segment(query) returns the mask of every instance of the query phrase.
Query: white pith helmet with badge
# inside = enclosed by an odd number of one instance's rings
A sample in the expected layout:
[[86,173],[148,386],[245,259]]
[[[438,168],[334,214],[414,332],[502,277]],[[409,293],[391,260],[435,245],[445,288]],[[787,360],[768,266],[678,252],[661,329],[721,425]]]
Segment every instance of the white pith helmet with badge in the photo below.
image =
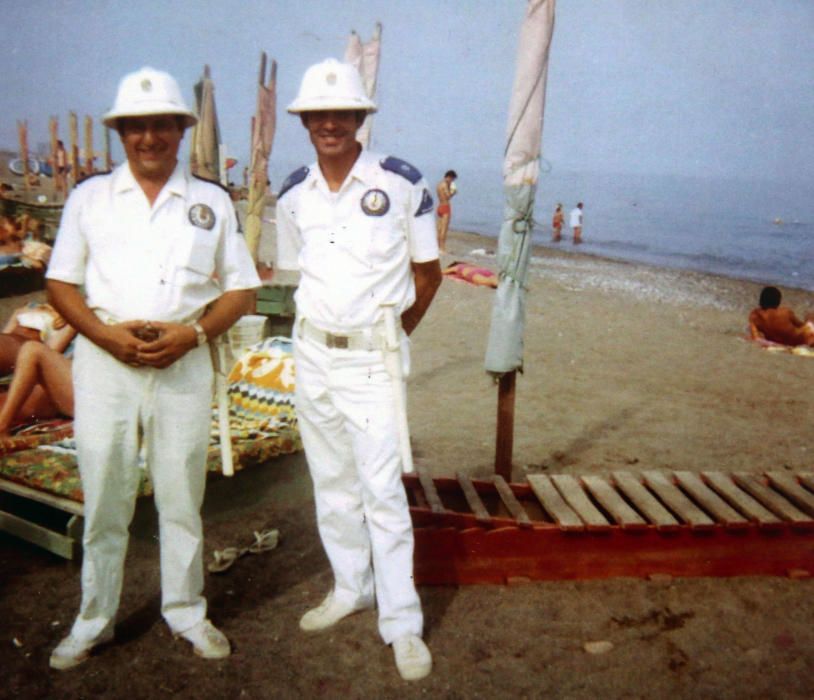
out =
[[288,113],[297,114],[310,111],[333,110],[360,110],[371,114],[377,110],[375,103],[367,96],[359,73],[355,67],[350,64],[341,62],[332,57],[308,68],[303,77],[297,97],[287,108]]
[[183,117],[185,128],[195,125],[198,120],[196,114],[187,107],[177,81],[168,73],[148,67],[128,74],[120,81],[114,105],[102,118],[102,123],[109,128],[116,128],[118,119],[128,117],[137,117],[164,114],[179,115]]

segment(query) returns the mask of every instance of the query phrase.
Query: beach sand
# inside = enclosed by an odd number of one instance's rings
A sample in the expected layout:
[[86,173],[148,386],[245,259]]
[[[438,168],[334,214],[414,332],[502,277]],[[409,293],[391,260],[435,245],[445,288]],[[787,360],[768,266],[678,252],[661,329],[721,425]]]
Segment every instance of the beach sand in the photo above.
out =
[[[431,677],[411,685],[398,679],[390,651],[378,640],[375,613],[364,612],[319,635],[306,636],[296,626],[301,613],[321,600],[332,580],[315,528],[310,484],[301,454],[209,484],[205,506],[206,551],[251,543],[253,530],[279,527],[283,542],[276,551],[242,558],[228,573],[206,579],[211,618],[231,637],[235,654],[224,663],[194,659],[185,643],[173,640],[159,614],[156,524],[151,501],[140,502],[135,518],[116,641],[78,670],[58,674],[47,669],[48,654],[69,627],[79,601],[79,568],[5,535],[0,537],[0,623],[4,673],[0,697],[355,698],[807,698],[814,695],[814,585],[809,578],[753,577],[556,581],[503,586],[421,587],[427,639],[436,663]],[[584,256],[565,243],[561,250],[535,250],[529,282],[524,373],[517,378],[513,480],[522,481],[527,473],[586,475],[652,469],[736,471],[813,470],[814,452],[810,431],[814,414],[814,359],[767,352],[744,340],[748,311],[755,305],[760,285],[693,273],[645,267]],[[416,457],[435,475],[488,475],[494,467],[497,388],[482,368],[494,291],[446,279],[431,309],[413,336],[413,369],[409,389],[410,424]],[[494,269],[494,252],[496,241],[453,232],[445,262],[464,259]],[[784,289],[786,302],[800,312],[814,309],[814,293]],[[611,641],[612,649],[600,655],[586,652],[585,643]],[[2,299],[3,318],[13,302]]]

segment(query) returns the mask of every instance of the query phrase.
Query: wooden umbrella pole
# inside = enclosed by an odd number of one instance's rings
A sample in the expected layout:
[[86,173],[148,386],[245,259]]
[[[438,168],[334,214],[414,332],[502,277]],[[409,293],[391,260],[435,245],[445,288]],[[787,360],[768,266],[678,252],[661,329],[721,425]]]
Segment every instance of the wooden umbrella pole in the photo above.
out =
[[499,380],[497,426],[495,462],[495,473],[501,476],[507,481],[511,481],[512,471],[512,464],[513,442],[516,376],[516,369],[501,375]]

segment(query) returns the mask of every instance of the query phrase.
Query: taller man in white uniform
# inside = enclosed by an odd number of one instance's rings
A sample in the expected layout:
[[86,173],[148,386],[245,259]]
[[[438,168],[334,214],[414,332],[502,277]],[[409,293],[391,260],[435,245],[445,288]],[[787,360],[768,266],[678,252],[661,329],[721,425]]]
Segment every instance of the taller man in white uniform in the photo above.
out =
[[174,633],[192,643],[195,653],[206,658],[221,658],[230,654],[229,640],[207,620],[203,584],[201,505],[205,486],[205,467],[210,426],[213,370],[207,341],[226,331],[250,307],[259,278],[241,235],[228,193],[215,184],[194,178],[178,163],[177,156],[184,130],[198,120],[186,106],[176,81],[167,74],[147,67],[122,79],[113,109],[104,116],[103,124],[118,131],[128,160],[111,173],[91,177],[73,190],[66,204],[47,276],[48,299],[80,334],[74,355],[75,432],[85,503],[81,607],[70,633],[51,654],[50,666],[64,670],[85,661],[93,647],[111,639],[122,586],[124,560],[140,474],[138,455],[143,444],[153,485],[160,526],[162,613]]
[[316,151],[317,163],[293,172],[280,190],[277,207],[278,266],[302,271],[296,297],[297,315],[295,323],[296,401],[300,430],[313,482],[319,532],[334,574],[334,587],[321,605],[303,615],[299,625],[306,631],[324,630],[350,614],[378,603],[380,633],[386,644],[392,644],[399,673],[409,681],[431,673],[431,654],[422,640],[423,620],[420,602],[413,581],[413,531],[401,475],[395,380],[386,368],[383,305],[393,305],[399,327],[402,368],[409,369],[408,337],[425,313],[441,281],[432,199],[427,184],[415,168],[400,160],[363,151],[355,136],[367,113],[375,111],[375,104],[366,96],[357,69],[331,58],[306,70],[298,95],[287,111],[299,115]]

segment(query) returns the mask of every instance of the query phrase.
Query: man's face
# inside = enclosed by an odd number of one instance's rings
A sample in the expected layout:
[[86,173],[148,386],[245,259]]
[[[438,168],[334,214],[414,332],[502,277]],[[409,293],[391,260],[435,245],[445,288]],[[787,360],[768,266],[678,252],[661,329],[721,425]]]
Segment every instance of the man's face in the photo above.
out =
[[177,155],[184,131],[175,115],[152,115],[140,117],[125,117],[120,122],[120,136],[131,170],[135,176],[153,180],[168,179],[177,164]]
[[319,157],[339,157],[357,152],[356,133],[364,119],[363,114],[350,110],[323,110],[303,113],[303,123],[309,133],[310,139]]

